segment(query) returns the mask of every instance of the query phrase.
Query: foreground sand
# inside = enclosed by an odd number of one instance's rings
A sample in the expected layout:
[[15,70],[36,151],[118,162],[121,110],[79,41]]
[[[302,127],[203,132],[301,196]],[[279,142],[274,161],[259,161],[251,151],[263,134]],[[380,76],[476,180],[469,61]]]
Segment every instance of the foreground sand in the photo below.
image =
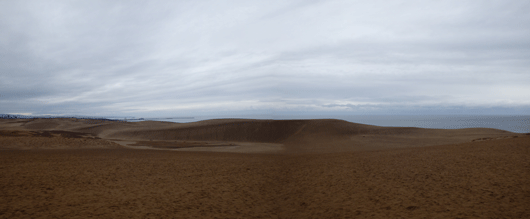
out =
[[[268,135],[269,139],[250,133],[239,138],[246,138],[247,147],[252,148],[252,142],[258,138],[266,144],[280,144],[283,149],[246,153],[195,152],[143,149],[129,150],[109,139],[136,142],[143,140],[159,142],[150,146],[166,150],[164,141],[175,141],[174,147],[218,143],[222,140],[230,140],[231,144],[241,144],[236,134],[226,139],[214,138],[201,128],[205,125],[193,125],[195,138],[179,139],[173,124],[115,124],[106,125],[115,127],[76,134],[87,125],[70,121],[66,125],[59,120],[53,129],[43,121],[3,121],[0,157],[0,218],[272,218],[530,218],[530,136],[486,129],[457,130],[443,139],[448,130],[388,129],[354,124],[357,130],[345,123],[331,124],[327,121],[317,121],[325,125],[297,121],[284,125],[282,131],[289,134]],[[207,121],[220,128],[231,122]],[[458,143],[437,145],[435,139],[439,139]],[[23,138],[28,142],[17,144],[18,149],[12,145]],[[159,135],[153,140],[139,135]],[[160,131],[149,133],[149,128]],[[30,147],[37,142],[40,147]],[[375,143],[369,148],[370,140]]]

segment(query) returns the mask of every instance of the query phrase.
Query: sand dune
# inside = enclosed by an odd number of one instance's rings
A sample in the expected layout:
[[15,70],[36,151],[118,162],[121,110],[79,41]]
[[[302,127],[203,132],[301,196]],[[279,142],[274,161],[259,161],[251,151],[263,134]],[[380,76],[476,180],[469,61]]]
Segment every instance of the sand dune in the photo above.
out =
[[[396,148],[429,146],[469,142],[480,138],[495,138],[513,136],[518,135],[506,131],[482,128],[451,130],[396,127],[382,127],[352,123],[340,120],[261,120],[239,119],[222,119],[201,121],[192,123],[176,123],[151,121],[135,122],[123,122],[100,120],[74,119],[37,119],[33,120],[14,120],[1,122],[4,129],[21,130],[41,130],[46,131],[59,130],[89,134],[114,143],[129,142],[136,142],[130,145],[153,147],[164,144],[168,148],[178,149],[180,145],[193,143],[198,151],[219,151],[219,148],[210,146],[224,142],[228,145],[233,144],[239,147],[231,152],[247,152],[308,153],[326,153],[385,149]],[[271,144],[278,144],[283,146],[270,147]],[[185,150],[193,150],[192,146]]]
[[210,120],[193,123],[143,122],[130,123],[107,121],[68,119],[0,120],[0,218],[296,218],[530,218],[530,135],[483,128],[451,130],[383,127],[351,123],[339,120]]
[[234,119],[219,119],[188,123],[149,122],[127,123],[106,123],[80,126],[76,124],[69,124],[68,130],[86,133],[91,133],[105,139],[116,139],[140,141],[187,141],[222,142],[259,143],[272,143],[285,145],[282,152],[293,153],[322,153],[386,149],[390,148],[415,147],[462,143],[482,138],[494,138],[518,135],[506,131],[482,128],[451,130],[392,127],[381,127],[352,123],[340,120],[256,120]]

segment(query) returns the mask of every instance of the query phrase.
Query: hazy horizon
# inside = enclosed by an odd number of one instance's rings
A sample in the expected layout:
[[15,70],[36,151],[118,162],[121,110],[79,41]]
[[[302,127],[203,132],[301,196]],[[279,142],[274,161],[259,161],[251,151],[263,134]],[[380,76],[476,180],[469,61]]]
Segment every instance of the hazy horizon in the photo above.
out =
[[[215,119],[246,119],[269,120],[301,120],[324,119],[336,119],[354,123],[390,127],[413,127],[435,129],[451,129],[474,128],[490,128],[503,130],[518,133],[530,133],[530,115],[429,115],[338,115],[334,114],[328,115],[304,115],[300,114],[280,115],[249,114],[247,115],[209,115],[182,117],[171,116],[163,117],[135,117],[113,116],[85,117],[81,115],[73,115],[74,117],[92,119],[103,119],[122,120],[130,122],[151,121],[160,121],[182,123],[187,123]],[[64,117],[70,117],[65,114]]]

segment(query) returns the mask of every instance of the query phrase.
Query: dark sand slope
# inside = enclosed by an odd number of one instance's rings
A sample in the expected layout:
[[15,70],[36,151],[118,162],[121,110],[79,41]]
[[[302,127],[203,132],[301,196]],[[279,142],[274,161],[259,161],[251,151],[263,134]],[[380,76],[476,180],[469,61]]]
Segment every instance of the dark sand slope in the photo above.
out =
[[[501,130],[480,128],[472,129],[449,130],[391,127],[381,127],[351,123],[340,120],[212,120],[189,124],[177,124],[172,127],[153,128],[154,126],[139,126],[129,129],[124,129],[105,135],[106,138],[121,139],[131,139],[145,141],[153,140],[180,141],[248,142],[263,143],[275,143],[284,145],[285,153],[324,153],[353,151],[376,150],[393,148],[416,147],[439,145],[469,142],[475,139],[488,138],[511,137],[517,134]],[[89,129],[81,129],[77,131],[87,132]]]
[[[287,121],[257,120],[212,120],[186,124],[155,122],[124,123],[116,122],[67,119],[41,120],[0,120],[0,218],[279,218],[530,218],[530,136],[491,129],[440,130],[411,128],[389,128],[350,123],[338,120],[309,120]],[[176,147],[206,151],[217,148],[240,153],[227,153],[172,151],[164,150]],[[145,143],[151,150],[130,150],[113,142],[131,142],[127,147],[140,148]],[[257,150],[265,146],[281,145],[282,150]]]

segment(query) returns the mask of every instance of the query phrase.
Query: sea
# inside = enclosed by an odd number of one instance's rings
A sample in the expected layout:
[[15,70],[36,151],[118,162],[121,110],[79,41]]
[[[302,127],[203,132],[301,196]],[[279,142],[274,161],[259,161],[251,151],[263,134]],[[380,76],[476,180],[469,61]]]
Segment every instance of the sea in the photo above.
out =
[[132,121],[141,121],[145,120],[162,121],[181,123],[186,123],[212,119],[224,119],[228,118],[247,119],[263,119],[286,120],[309,119],[337,119],[344,120],[349,122],[388,127],[417,127],[422,128],[445,129],[482,128],[493,128],[518,133],[530,133],[530,115],[482,115],[478,116],[468,115],[335,115],[331,116],[317,115],[246,115],[244,116],[204,116],[182,117],[145,118],[142,120],[129,120]]

